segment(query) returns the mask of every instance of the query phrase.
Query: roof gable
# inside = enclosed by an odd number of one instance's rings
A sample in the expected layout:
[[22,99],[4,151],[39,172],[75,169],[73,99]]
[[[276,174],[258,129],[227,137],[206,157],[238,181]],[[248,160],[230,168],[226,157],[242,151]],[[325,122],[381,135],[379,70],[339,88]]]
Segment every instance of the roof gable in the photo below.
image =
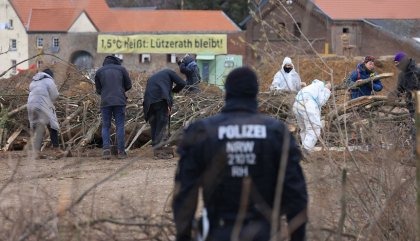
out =
[[79,16],[74,22],[68,30],[68,32],[97,32],[97,30],[96,28],[86,13],[83,10]]

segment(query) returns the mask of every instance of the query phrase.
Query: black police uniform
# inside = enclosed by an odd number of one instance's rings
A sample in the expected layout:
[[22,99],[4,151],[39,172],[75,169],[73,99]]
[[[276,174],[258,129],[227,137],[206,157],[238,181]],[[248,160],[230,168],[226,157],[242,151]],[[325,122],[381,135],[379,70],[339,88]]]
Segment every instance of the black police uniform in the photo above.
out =
[[[205,240],[230,240],[233,227],[239,211],[244,180],[250,180],[250,186],[245,215],[240,235],[239,240],[270,240],[270,225],[277,180],[284,148],[287,152],[287,163],[281,203],[281,213],[286,214],[288,221],[303,211],[306,216],[307,196],[306,184],[299,162],[302,158],[302,154],[294,138],[283,123],[273,118],[257,113],[257,102],[255,98],[227,98],[222,112],[212,117],[195,122],[186,129],[178,150],[180,157],[175,179],[176,183],[173,204],[174,215],[177,232],[177,241],[191,240],[192,223],[197,205],[199,187],[203,189],[204,204],[207,210],[210,224],[209,237]],[[292,241],[305,240],[305,224],[302,224],[292,235]]]
[[159,144],[162,139],[169,120],[169,109],[172,108],[173,100],[171,92],[178,93],[185,87],[186,83],[181,77],[176,74],[176,72],[170,69],[164,69],[157,72],[148,79],[144,95],[143,108],[145,120],[149,122],[151,126],[152,142],[152,146]]

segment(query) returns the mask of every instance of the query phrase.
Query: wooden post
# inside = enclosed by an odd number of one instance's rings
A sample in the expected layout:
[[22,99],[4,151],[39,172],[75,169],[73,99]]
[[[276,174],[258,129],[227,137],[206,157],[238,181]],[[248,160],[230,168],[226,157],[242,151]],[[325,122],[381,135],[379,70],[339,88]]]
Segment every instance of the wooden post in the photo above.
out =
[[326,42],[324,44],[324,54],[327,55],[329,54],[329,44],[330,43]]
[[416,241],[420,241],[420,189],[419,191],[420,185],[420,144],[419,146],[420,140],[420,91],[416,91],[416,109],[415,116],[416,138],[415,142],[416,154],[416,176],[417,196],[416,204],[417,208],[417,230]]

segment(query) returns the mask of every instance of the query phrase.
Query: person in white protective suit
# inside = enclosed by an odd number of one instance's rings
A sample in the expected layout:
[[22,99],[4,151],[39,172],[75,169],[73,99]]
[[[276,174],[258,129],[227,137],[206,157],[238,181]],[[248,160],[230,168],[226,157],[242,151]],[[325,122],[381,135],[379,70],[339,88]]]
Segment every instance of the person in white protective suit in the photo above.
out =
[[302,82],[301,81],[299,74],[295,71],[294,66],[290,57],[285,57],[283,61],[283,63],[280,70],[275,74],[273,81],[270,87],[270,90],[279,90],[294,91],[296,92],[300,90],[302,86],[306,86],[306,83]]
[[300,129],[300,135],[303,149],[309,152],[313,149],[320,135],[321,129],[323,126],[321,119],[321,107],[325,105],[331,94],[331,83],[314,79],[311,84],[305,87],[300,90],[295,98],[295,101],[293,105],[293,111],[297,119],[297,122]]

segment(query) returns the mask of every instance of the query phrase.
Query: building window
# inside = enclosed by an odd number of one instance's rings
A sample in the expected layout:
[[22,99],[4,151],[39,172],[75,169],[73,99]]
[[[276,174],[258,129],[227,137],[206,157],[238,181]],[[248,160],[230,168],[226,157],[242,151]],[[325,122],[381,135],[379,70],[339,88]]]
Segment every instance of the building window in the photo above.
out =
[[51,52],[54,53],[58,53],[60,49],[59,44],[60,46],[59,38],[57,37],[53,37],[52,39]]
[[59,38],[57,37],[53,37],[53,47],[58,48],[59,46]]
[[8,48],[12,51],[18,50],[17,49],[17,40],[15,39],[11,39],[10,42],[10,48]]
[[167,63],[176,63],[176,54],[167,54]]
[[13,21],[14,20],[10,19],[8,25],[8,29],[12,30],[13,28]]
[[17,66],[17,61],[15,60],[11,60],[12,69],[12,73],[15,74],[17,71],[17,67],[16,64]]
[[298,22],[298,23],[294,25],[294,36],[298,38],[302,37],[301,36],[301,33],[299,29],[301,29],[302,26],[301,23]]
[[40,69],[43,65],[43,61],[42,60],[38,60],[37,63],[37,68]]
[[344,33],[349,33],[349,28],[343,28],[342,31]]
[[140,63],[149,63],[151,62],[151,58],[150,54],[141,54],[140,53],[139,58]]
[[37,37],[37,43],[36,41],[37,47],[38,48],[43,48],[43,38],[41,37]]

